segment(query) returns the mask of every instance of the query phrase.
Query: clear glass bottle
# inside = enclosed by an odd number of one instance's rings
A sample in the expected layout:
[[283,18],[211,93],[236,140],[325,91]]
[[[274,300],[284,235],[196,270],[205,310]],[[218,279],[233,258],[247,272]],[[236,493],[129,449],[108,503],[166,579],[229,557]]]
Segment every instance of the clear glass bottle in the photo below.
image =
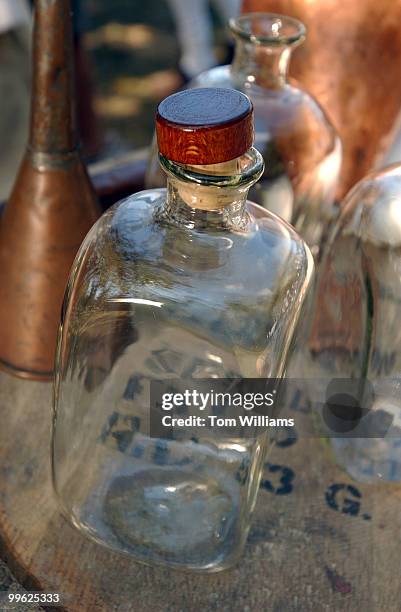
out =
[[[328,229],[338,213],[335,196],[342,159],[341,143],[334,128],[316,100],[296,83],[288,80],[288,70],[292,51],[305,39],[305,29],[302,23],[290,17],[267,13],[251,13],[230,21],[230,27],[235,39],[236,47],[234,60],[231,66],[220,66],[203,73],[190,83],[188,87],[232,87],[246,93],[254,104],[255,128],[255,146],[262,152],[265,163],[265,170],[261,180],[250,190],[250,200],[279,215],[294,226],[316,255],[327,237]],[[165,186],[165,178],[159,169],[156,140],[154,141],[146,179],[147,187]]]
[[313,270],[313,258],[307,246],[288,224],[246,200],[248,191],[264,171],[262,157],[253,147],[252,105],[246,96],[234,90],[199,89],[172,95],[159,105],[157,120],[161,164],[168,177],[168,188],[140,192],[113,206],[92,229],[81,248],[71,274],[63,310],[56,369],[53,444],[53,470],[55,490],[67,517],[83,532],[95,540],[146,563],[162,563],[181,568],[214,572],[235,563],[244,546],[269,439],[266,432],[253,438],[221,438],[209,430],[195,439],[153,439],[149,433],[149,389],[151,380],[238,378],[283,377],[289,348]]
[[[313,322],[307,355],[303,354],[304,376],[310,380],[308,395],[313,401],[319,391],[318,380],[348,380],[357,384],[358,393],[354,396],[360,404],[360,418],[355,419],[354,428],[345,436],[331,432],[331,445],[336,459],[355,480],[362,482],[373,482],[378,480],[401,481],[401,212],[401,166],[394,166],[378,173],[372,173],[354,188],[345,201],[342,212],[322,262],[315,299]],[[347,419],[347,408],[340,418]]]

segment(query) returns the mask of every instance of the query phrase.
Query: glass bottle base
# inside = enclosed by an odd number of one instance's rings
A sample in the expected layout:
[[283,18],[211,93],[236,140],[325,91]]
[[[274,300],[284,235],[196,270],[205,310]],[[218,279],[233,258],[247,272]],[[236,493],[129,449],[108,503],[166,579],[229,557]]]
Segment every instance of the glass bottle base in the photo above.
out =
[[93,495],[82,508],[78,519],[75,513],[68,513],[68,517],[80,531],[117,552],[122,552],[143,563],[168,565],[177,569],[205,572],[220,571],[234,565],[242,551],[246,538],[239,510],[239,484],[235,481],[212,474],[197,474],[174,466],[164,467],[151,466],[126,475],[116,475],[109,483],[106,489]]

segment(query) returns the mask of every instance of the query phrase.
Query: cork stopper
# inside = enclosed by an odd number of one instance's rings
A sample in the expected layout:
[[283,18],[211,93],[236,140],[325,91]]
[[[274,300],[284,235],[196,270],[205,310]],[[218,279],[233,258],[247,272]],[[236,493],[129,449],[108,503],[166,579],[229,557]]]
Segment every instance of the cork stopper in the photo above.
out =
[[193,166],[218,164],[233,160],[243,155],[252,147],[254,139],[253,114],[252,104],[247,96],[233,89],[211,88],[200,88],[198,89],[186,90],[170,96],[161,102],[157,110],[156,119],[156,127],[159,150],[163,156],[177,163]]

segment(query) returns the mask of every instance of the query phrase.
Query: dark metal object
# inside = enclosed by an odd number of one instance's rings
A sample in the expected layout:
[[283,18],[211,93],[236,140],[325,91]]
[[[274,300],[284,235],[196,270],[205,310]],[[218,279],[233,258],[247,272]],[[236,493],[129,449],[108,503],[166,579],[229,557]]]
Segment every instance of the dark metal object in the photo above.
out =
[[0,366],[12,373],[26,378],[49,379],[52,375],[58,326],[63,295],[70,267],[81,242],[100,213],[95,193],[79,153],[75,115],[73,61],[73,45],[70,0],[35,0],[34,56],[33,60],[34,70],[30,140],[11,196],[3,211],[0,226]]
[[103,211],[119,200],[144,189],[145,176],[149,155],[148,149],[130,152],[131,153],[109,158],[106,161],[100,162],[89,167],[89,172]]
[[[147,166],[149,154],[147,149],[143,149],[138,152],[133,152],[122,157],[115,157],[109,158],[106,162],[93,165],[88,168],[89,174],[96,192],[102,211],[106,210],[112,205],[118,201],[132,194],[145,189],[145,174]],[[0,201],[0,217],[4,209],[4,203]]]

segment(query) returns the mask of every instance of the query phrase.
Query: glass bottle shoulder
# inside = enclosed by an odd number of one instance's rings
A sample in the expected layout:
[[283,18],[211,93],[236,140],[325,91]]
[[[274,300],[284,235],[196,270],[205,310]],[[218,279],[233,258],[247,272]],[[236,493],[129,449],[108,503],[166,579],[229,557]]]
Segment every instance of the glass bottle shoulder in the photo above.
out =
[[234,88],[244,92],[251,98],[254,104],[256,113],[261,113],[263,103],[268,104],[281,103],[287,107],[287,116],[296,115],[307,110],[308,114],[315,117],[315,120],[330,127],[332,127],[324,111],[317,100],[309,93],[302,88],[301,84],[293,79],[286,80],[281,86],[269,87],[265,87],[256,84],[255,79],[252,74],[236,73],[230,65],[215,67],[200,74],[191,81],[188,86],[189,88],[202,87],[219,87]]
[[223,308],[229,303],[271,306],[289,291],[288,308],[309,281],[313,265],[309,250],[291,227],[274,215],[248,202],[247,223],[239,229],[226,227],[204,228],[198,223],[196,228],[164,220],[160,212],[165,205],[166,189],[159,189],[140,192],[117,204],[104,214],[91,231],[80,250],[72,283],[77,287],[76,298],[100,303],[105,300],[144,299],[153,302],[187,302],[193,300]]
[[314,97],[301,88],[300,84],[292,80],[287,81],[279,87],[261,87],[256,84],[252,75],[236,74],[230,65],[214,67],[201,74],[189,83],[189,87],[225,87],[238,89],[250,97],[254,106],[256,145],[263,146],[263,142],[272,138],[291,138],[292,146],[311,149],[313,146],[315,158],[321,158],[330,151],[341,149],[341,143],[335,130],[321,106]]

